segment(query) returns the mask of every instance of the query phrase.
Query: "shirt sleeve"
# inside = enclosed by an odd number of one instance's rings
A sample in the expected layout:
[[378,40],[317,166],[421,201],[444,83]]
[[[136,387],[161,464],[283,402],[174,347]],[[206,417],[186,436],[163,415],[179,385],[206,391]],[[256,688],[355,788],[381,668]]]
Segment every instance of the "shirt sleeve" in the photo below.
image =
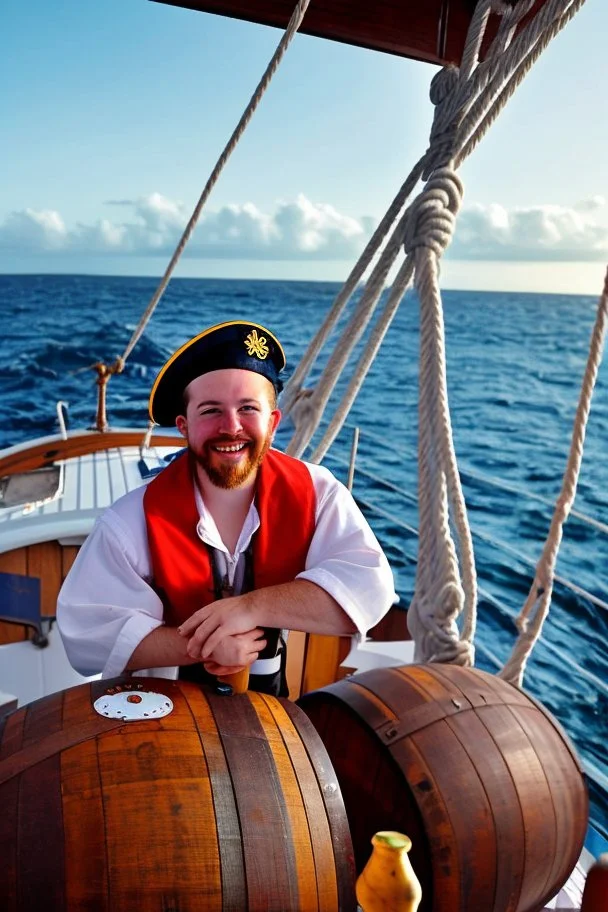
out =
[[150,632],[163,623],[163,604],[147,581],[150,577],[149,555],[145,540],[145,522],[139,509],[131,510],[132,520],[123,506],[122,511],[111,508],[99,519],[83,545],[59,593],[57,609],[57,622],[70,663],[80,673],[87,676],[101,672],[104,677],[121,674],[136,647]]
[[297,578],[306,579],[320,586],[334,598],[356,626],[362,636],[382,618],[397,599],[392,572],[385,555],[369,525],[348,490],[324,467],[308,464],[317,495],[316,518],[316,529],[308,552],[305,569]]

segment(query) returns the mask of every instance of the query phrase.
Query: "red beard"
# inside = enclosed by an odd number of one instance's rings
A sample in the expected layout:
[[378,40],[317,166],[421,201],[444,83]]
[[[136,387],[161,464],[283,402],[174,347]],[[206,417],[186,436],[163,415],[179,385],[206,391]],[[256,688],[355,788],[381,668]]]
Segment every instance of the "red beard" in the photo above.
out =
[[272,442],[272,436],[269,431],[260,442],[247,441],[247,447],[243,456],[235,466],[222,461],[221,455],[213,451],[213,446],[226,445],[243,441],[236,438],[224,438],[205,443],[201,452],[194,452],[193,455],[196,461],[206,473],[213,485],[223,489],[232,489],[241,486],[257,469],[261,463]]

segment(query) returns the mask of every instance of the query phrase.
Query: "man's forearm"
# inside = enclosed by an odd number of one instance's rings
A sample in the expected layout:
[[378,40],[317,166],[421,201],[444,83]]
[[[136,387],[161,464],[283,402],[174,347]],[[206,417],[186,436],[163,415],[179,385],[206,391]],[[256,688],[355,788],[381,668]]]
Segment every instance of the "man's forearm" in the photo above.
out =
[[132,671],[149,668],[187,665],[194,664],[197,660],[190,657],[186,652],[187,641],[177,633],[177,629],[163,625],[156,628],[139,643],[127,663],[125,670]]
[[187,642],[187,651],[190,656],[206,660],[225,637],[242,633],[254,627],[282,628],[326,635],[351,635],[357,631],[356,626],[333,597],[320,587],[307,580],[295,580],[288,583],[267,587],[234,597],[216,601],[197,611],[177,629]]
[[307,580],[295,580],[290,582],[252,591],[238,597],[244,599],[258,627],[282,628],[320,634],[335,635],[350,635],[357,632],[356,626],[334,598],[318,585]]

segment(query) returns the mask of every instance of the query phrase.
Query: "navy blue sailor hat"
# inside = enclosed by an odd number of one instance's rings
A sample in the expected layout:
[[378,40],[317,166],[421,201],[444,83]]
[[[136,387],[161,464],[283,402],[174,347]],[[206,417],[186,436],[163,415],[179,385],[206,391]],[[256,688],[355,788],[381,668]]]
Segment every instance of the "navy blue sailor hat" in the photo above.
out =
[[176,417],[183,412],[183,392],[190,382],[199,376],[217,370],[232,368],[249,370],[262,375],[270,381],[278,394],[282,388],[282,382],[278,375],[285,365],[285,356],[282,346],[272,332],[259,324],[248,321],[235,320],[218,324],[208,328],[182,345],[167,361],[157,376],[151,391],[149,401],[149,414],[152,421],[161,426],[170,426],[175,424]]

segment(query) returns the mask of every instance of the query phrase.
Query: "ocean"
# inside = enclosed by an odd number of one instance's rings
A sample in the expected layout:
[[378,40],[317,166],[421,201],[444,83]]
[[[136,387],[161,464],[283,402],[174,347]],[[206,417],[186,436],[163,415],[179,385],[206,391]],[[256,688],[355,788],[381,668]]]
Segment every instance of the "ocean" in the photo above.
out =
[[[598,299],[581,296],[445,291],[448,385],[455,445],[473,534],[481,595],[478,610],[477,665],[492,672],[507,659],[515,639],[513,620],[526,598],[547,532],[567,459],[571,430]],[[99,359],[110,363],[123,351],[158,283],[152,278],[53,276],[0,276],[0,312],[3,328],[0,346],[1,448],[56,431],[55,402],[67,401],[71,427],[89,426],[95,418],[95,373],[87,368]],[[573,740],[588,771],[593,821],[608,836],[608,675],[608,534],[573,516],[566,525],[557,568],[558,575],[551,613],[528,666],[524,686],[555,714]],[[324,462],[345,482],[354,427],[361,428],[354,492],[390,559],[401,604],[406,608],[413,592],[417,543],[416,477],[418,334],[418,303],[413,292],[404,300],[344,428]],[[264,323],[278,335],[285,348],[290,373],[340,288],[335,283],[174,279],[121,375],[111,378],[108,388],[108,416],[112,426],[146,426],[148,393],[157,370],[177,346],[211,323],[238,318]],[[603,364],[595,391],[575,509],[608,525],[608,369]],[[290,437],[288,421],[278,431],[277,446],[285,445]],[[309,379],[312,386],[324,364],[322,360]]]

